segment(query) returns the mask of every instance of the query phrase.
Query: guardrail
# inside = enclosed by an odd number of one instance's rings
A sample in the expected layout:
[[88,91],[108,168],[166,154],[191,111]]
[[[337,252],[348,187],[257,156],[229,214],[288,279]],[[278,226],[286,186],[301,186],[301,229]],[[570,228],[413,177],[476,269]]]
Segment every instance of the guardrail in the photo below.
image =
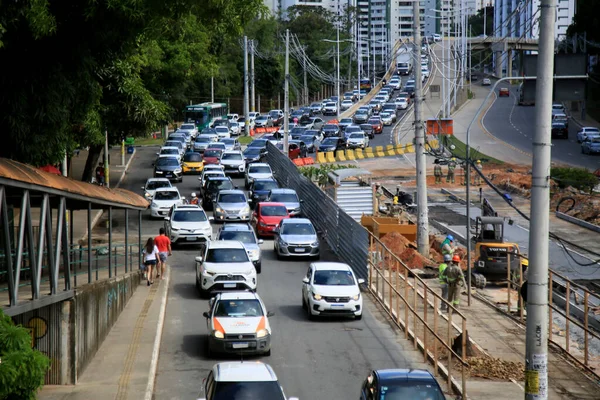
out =
[[[417,276],[373,234],[369,233],[370,248],[368,288],[396,325],[404,330],[406,339],[412,341],[415,348],[422,351],[425,362],[430,361],[434,364],[435,374],[441,373],[444,377],[449,390],[459,393],[463,398],[467,398],[466,382],[468,365],[466,358],[467,335],[461,335],[460,350],[456,352],[455,335],[467,331],[466,317],[451,305]],[[453,362],[459,365],[460,383],[452,377],[453,369]],[[446,315],[439,310],[443,306],[450,311]]]

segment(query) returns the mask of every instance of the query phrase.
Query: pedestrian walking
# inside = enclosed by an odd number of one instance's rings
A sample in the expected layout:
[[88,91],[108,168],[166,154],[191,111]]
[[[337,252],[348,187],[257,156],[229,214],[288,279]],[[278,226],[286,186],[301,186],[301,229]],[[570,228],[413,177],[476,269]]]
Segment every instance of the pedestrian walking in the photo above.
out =
[[97,185],[104,186],[105,182],[105,171],[104,167],[102,163],[101,164],[100,162],[95,171]]
[[157,271],[156,277],[159,278],[164,279],[164,273],[165,275],[167,257],[172,255],[172,251],[170,238],[166,235],[165,228],[160,227],[159,232],[159,236],[154,238],[154,242],[158,250],[158,254]]
[[451,263],[445,270],[445,275],[448,286],[448,301],[451,305],[457,309],[459,308],[460,296],[460,287],[463,285],[464,277],[462,270],[459,265],[460,259],[459,255],[453,255]]
[[[476,171],[474,179],[474,183],[475,185],[480,186],[481,184],[481,175]],[[482,164],[480,160],[477,160],[476,163],[476,169],[479,170],[480,173],[482,173]]]
[[[447,262],[448,264],[453,257],[449,254],[444,255],[444,260],[439,266],[439,271],[438,275],[439,281],[441,288],[441,295],[444,300],[448,301],[448,285],[445,272],[448,266]],[[447,305],[442,302],[441,307],[442,311],[447,311]]]
[[452,235],[448,235],[445,239],[441,244],[441,251],[443,255],[448,255],[452,256],[455,250],[454,239]]
[[159,252],[157,246],[156,246],[153,238],[149,238],[146,243],[143,250],[143,260],[147,270],[147,287],[154,283],[152,279],[152,271],[153,267],[157,265],[157,261],[159,258]]
[[454,171],[456,167],[457,163],[456,162],[456,158],[452,157],[449,163],[448,164],[448,169],[446,181],[448,183],[455,183],[455,178]]
[[443,174],[441,165],[439,163],[439,159],[435,159],[434,164],[434,170],[435,184],[441,184],[442,182],[442,178]]

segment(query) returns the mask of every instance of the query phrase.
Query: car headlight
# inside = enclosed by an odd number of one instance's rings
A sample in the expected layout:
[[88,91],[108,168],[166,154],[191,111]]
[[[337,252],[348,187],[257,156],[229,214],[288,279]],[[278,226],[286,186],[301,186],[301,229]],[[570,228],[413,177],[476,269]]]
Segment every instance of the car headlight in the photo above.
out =
[[220,213],[224,213],[224,210],[220,207],[216,207],[215,212]]
[[251,275],[256,272],[256,270],[253,265],[253,267],[248,270],[244,272],[244,275]]
[[259,221],[259,226],[263,227],[267,227],[268,225],[269,224],[265,224],[265,223],[261,221],[260,223]]
[[316,241],[310,244],[312,245],[310,246],[314,247],[318,247],[319,245],[319,241]]
[[360,298],[360,293],[355,295],[351,298],[355,301],[358,301]]
[[180,229],[181,228],[171,227],[171,231],[179,231]]
[[182,167],[187,168],[188,167],[187,163],[183,163],[182,166]]
[[217,330],[213,330],[212,332],[212,336],[219,339],[223,339],[224,337],[224,333],[220,331]]
[[249,257],[252,258],[257,258],[259,255],[259,250],[249,250],[248,253]]
[[250,207],[251,206],[247,205],[242,209],[242,213],[249,213],[250,211]]
[[178,168],[174,170],[174,173],[178,174],[176,173],[181,173],[182,171],[182,169],[180,168]]
[[262,329],[256,332],[256,336],[257,338],[261,338],[266,336],[268,335],[268,331],[266,329]]
[[154,172],[157,174],[163,174],[163,171],[157,170]]
[[152,198],[152,195],[150,193],[146,192],[145,193],[145,197],[148,199]]
[[322,296],[318,294],[313,292],[312,295],[315,301],[316,300],[321,300],[322,298]]
[[153,202],[151,204],[151,208],[157,208],[159,207],[157,203]]
[[210,276],[212,276],[216,275],[216,272],[211,271],[207,270],[204,270],[204,273]]

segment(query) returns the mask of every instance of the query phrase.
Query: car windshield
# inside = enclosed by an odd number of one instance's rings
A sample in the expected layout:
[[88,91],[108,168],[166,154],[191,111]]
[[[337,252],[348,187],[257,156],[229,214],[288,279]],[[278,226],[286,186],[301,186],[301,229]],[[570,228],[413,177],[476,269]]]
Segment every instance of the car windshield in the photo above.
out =
[[267,140],[265,139],[257,139],[259,140],[255,140],[248,145],[248,147],[256,147],[261,148],[266,146]]
[[212,141],[213,139],[211,137],[203,136],[198,136],[195,140],[196,143],[208,143]]
[[155,165],[162,167],[169,166],[179,166],[179,164],[178,160],[174,157],[161,157],[163,158],[159,158]]
[[242,153],[245,155],[260,155],[261,151],[261,149],[257,147],[253,148],[249,147]]
[[337,145],[338,139],[336,138],[327,138],[323,140],[322,145],[330,146],[334,146]]
[[269,181],[254,181],[254,190],[263,191],[267,191],[273,189],[279,188],[279,187],[276,181],[272,180],[267,180]]
[[315,235],[315,230],[311,224],[303,223],[289,223],[282,226],[281,234],[286,235]]
[[284,396],[278,382],[273,381],[253,382],[217,382],[212,400],[221,400],[242,399],[246,400],[255,399],[285,400]]
[[214,129],[218,132],[229,132],[229,128],[226,126],[218,126]]
[[249,169],[249,173],[252,174],[270,174],[271,172],[270,168],[267,166],[251,166]]
[[172,186],[170,182],[166,181],[149,181],[146,186],[146,190],[155,190],[159,188],[167,187],[171,187]]
[[372,124],[378,124],[380,123],[380,119],[376,118],[374,119],[369,119],[368,122]]
[[207,157],[220,157],[222,152],[222,151],[218,149],[210,149],[205,151],[204,155],[205,159]]
[[175,148],[171,148],[173,149],[161,149],[160,155],[161,154],[179,154],[179,150]]
[[154,196],[154,200],[178,200],[180,197],[178,192],[176,191],[157,191]]
[[266,216],[287,216],[288,214],[287,210],[285,206],[262,206],[261,209],[261,215]]
[[352,119],[350,118],[345,118],[341,119],[340,123],[343,124],[350,124],[352,123]]
[[229,263],[244,262],[248,262],[249,260],[246,250],[243,248],[240,249],[236,248],[215,248],[213,249],[209,249],[206,256],[206,262],[211,263]]
[[195,153],[191,152],[193,153],[185,153],[183,161],[186,162],[200,162],[202,161],[202,157],[199,153]]
[[222,179],[218,180],[209,180],[207,185],[207,189],[208,191],[217,190],[226,190],[233,189],[234,187],[232,183],[229,179],[224,180],[226,179],[220,180]]
[[269,201],[273,202],[286,203],[298,203],[299,201],[297,195],[293,193],[275,193],[270,196]]
[[207,221],[207,217],[204,211],[200,210],[182,210],[173,212],[172,220],[178,222],[202,222]]
[[185,130],[191,130],[195,129],[195,125],[191,124],[185,124],[181,125],[180,129]]
[[181,142],[175,141],[167,141],[166,143],[165,141],[164,147],[178,147],[178,149],[181,145]]
[[221,140],[221,142],[227,145],[234,145],[235,143],[235,139],[227,138],[225,138]]
[[354,139],[364,139],[364,134],[360,133],[352,133],[349,137],[349,138]]
[[220,194],[218,201],[218,202],[227,203],[242,203],[247,201],[244,195],[240,193],[223,193],[225,194]]
[[[314,279],[313,284],[318,285],[347,286],[354,285],[355,283],[354,278],[351,271],[344,270],[317,270],[314,275]],[[414,397],[406,397],[412,399]]]
[[219,240],[232,240],[239,241],[245,244],[256,244],[256,240],[253,232],[249,231],[230,231],[226,230],[221,232],[219,236]]
[[386,382],[384,386],[382,386],[379,400],[399,400],[403,399],[426,400],[444,400],[445,398],[436,385],[426,382],[419,382],[409,381],[407,382]]
[[307,143],[312,143],[314,140],[314,136],[312,135],[304,135],[300,137],[300,139],[301,141]]
[[[234,300],[221,300],[216,304],[214,316],[217,317],[231,317],[235,318],[248,317],[259,317],[263,316],[262,308],[260,302],[255,299],[236,299]],[[240,398],[236,396],[235,398]]]
[[334,125],[329,124],[327,125],[326,125],[322,128],[324,132],[325,131],[334,131],[334,132],[338,130],[338,127]]
[[243,160],[243,158],[242,154],[236,153],[226,153],[224,154],[223,155],[222,160]]

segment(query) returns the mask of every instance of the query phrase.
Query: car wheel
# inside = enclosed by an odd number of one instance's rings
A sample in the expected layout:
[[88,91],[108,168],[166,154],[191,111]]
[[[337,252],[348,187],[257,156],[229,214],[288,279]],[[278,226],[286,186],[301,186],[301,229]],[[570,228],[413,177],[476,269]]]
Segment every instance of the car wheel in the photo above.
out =
[[362,318],[362,313],[359,315],[355,315],[355,320],[361,320]]
[[264,353],[264,356],[271,356],[271,349],[268,350],[268,351]]
[[255,268],[258,275],[259,274],[261,273],[261,269],[262,267],[260,262],[259,264],[257,264]]
[[309,304],[307,304],[307,308],[306,308],[308,320],[310,321],[314,321],[315,319],[315,315],[313,315],[311,310],[309,306]]
[[581,148],[581,153],[584,154],[585,154],[584,148],[582,146]]
[[302,309],[307,310],[308,308],[308,307],[305,300],[303,296],[302,297]]

